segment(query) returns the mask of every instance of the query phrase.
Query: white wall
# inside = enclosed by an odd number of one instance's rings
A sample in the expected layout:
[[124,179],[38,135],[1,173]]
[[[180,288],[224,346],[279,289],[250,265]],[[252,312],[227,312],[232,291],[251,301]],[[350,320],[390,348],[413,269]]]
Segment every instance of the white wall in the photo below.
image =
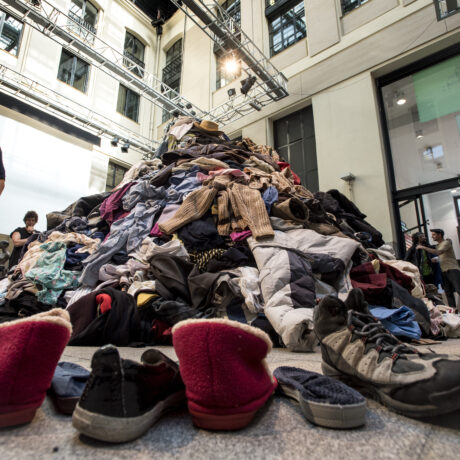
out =
[[70,136],[57,136],[44,131],[0,114],[0,139],[6,173],[6,187],[0,199],[0,233],[8,234],[18,226],[22,225],[23,216],[29,210],[35,210],[39,215],[38,230],[46,230],[46,213],[63,210],[79,197],[104,191],[107,160],[92,152],[92,146],[83,142],[72,143]]
[[385,241],[392,242],[392,231],[384,162],[380,137],[380,127],[375,100],[373,83],[370,73],[365,73],[314,96],[312,100],[315,127],[320,191],[325,191],[334,187],[349,197],[348,185],[340,178],[348,173],[354,174],[356,178],[353,187],[353,199],[362,212],[368,216],[368,221],[382,233]]

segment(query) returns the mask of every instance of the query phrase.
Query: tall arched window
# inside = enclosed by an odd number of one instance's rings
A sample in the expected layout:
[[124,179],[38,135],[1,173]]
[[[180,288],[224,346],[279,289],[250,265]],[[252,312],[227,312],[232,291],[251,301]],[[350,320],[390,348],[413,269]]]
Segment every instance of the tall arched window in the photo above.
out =
[[136,37],[132,34],[130,32],[126,31],[124,46],[124,56],[130,59],[124,59],[124,64],[127,68],[140,77],[143,77],[144,73],[143,70],[145,67],[144,59],[145,51],[145,45]]
[[[166,52],[166,59],[165,66],[162,72],[162,81],[172,89],[179,93],[180,89],[180,85],[182,62],[182,38],[174,43]],[[168,111],[164,110],[163,112],[162,121],[163,122],[167,121],[171,116]]]

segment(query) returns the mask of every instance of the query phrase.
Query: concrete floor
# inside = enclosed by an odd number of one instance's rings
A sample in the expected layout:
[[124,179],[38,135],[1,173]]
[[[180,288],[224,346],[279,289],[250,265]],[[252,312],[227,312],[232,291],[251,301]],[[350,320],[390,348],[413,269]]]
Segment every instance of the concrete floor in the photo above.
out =
[[[167,415],[136,441],[119,445],[112,445],[92,440],[77,433],[72,426],[70,417],[58,414],[48,397],[31,423],[24,426],[0,430],[0,459],[69,459],[73,458],[100,459],[239,459],[343,459],[346,455],[347,459],[452,459],[460,457],[460,412],[428,421],[413,420],[393,413],[376,402],[369,400],[365,427],[353,430],[340,431],[316,427],[306,421],[296,403],[277,395],[262,409],[248,427],[238,432],[211,432],[195,428],[187,411]],[[269,355],[268,362],[272,370],[281,365],[291,365],[320,372],[321,357],[319,353],[303,354],[290,353],[284,350],[275,350]],[[61,360],[76,362],[90,369],[91,357],[96,348],[90,347],[67,347]],[[443,343],[430,346],[433,350],[460,355],[460,340],[449,340]],[[138,359],[145,349],[137,348],[121,348],[120,352],[123,358]],[[169,356],[175,358],[173,347],[158,347]]]

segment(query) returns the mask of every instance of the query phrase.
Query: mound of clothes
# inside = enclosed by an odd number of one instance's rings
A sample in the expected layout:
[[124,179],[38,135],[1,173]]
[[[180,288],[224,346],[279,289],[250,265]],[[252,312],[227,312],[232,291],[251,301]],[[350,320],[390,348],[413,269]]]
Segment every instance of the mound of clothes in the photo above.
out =
[[313,332],[313,308],[327,293],[345,297],[352,287],[361,287],[369,304],[388,322],[398,323],[399,335],[411,338],[432,336],[433,330],[422,283],[417,268],[410,263],[396,260],[392,248],[383,241],[381,233],[366,221],[366,216],[347,198],[337,190],[313,193],[304,187],[290,165],[270,147],[256,144],[249,139],[231,141],[212,121],[198,123],[187,117],[180,117],[159,149],[157,158],[139,162],[126,173],[121,183],[111,192],[82,197],[63,211],[47,214],[48,231],[30,237],[15,271],[0,282],[0,321],[7,321],[56,307],[68,308],[74,329],[70,345],[126,345],[171,343],[171,326],[184,319],[224,317],[261,328],[270,334],[275,346],[284,346],[293,351],[312,351],[317,342]]

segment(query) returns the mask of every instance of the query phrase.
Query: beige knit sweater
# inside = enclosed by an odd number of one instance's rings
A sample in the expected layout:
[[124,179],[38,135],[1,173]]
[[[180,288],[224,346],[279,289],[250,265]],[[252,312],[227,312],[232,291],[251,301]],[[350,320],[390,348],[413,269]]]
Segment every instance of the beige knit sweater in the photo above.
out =
[[[173,217],[167,221],[159,224],[160,230],[167,234],[173,233],[178,229],[189,223],[202,217],[212,205],[215,198],[219,193],[217,201],[218,211],[218,232],[222,235],[228,235],[231,230],[243,230],[248,227],[255,238],[259,238],[274,235],[261,193],[256,189],[252,189],[246,185],[236,182],[234,176],[218,176],[205,182],[205,185],[189,194]],[[231,228],[232,216],[235,223]]]

